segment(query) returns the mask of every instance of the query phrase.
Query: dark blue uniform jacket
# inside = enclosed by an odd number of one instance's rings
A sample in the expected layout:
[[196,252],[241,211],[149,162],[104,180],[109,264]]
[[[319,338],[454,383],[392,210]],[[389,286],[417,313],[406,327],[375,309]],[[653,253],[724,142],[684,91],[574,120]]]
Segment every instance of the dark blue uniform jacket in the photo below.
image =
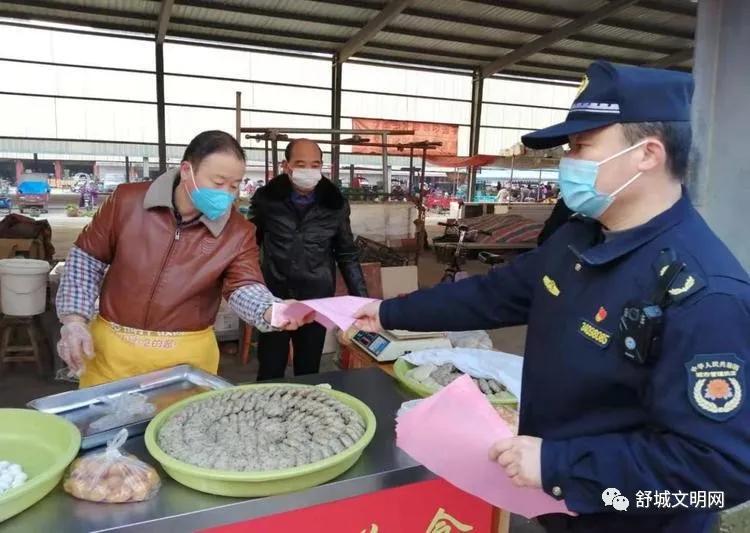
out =
[[[672,208],[637,228],[605,240],[599,223],[574,219],[562,227],[544,245],[487,274],[384,302],[379,313],[384,328],[419,331],[484,329],[528,324],[524,364],[519,434],[541,437],[543,490],[566,501],[568,508],[580,514],[579,518],[546,517],[555,530],[689,533],[707,530],[721,505],[727,508],[750,499],[750,406],[747,401],[747,363],[750,358],[750,278],[730,252],[708,227],[685,195]],[[626,301],[651,299],[670,253],[687,266],[670,287],[671,304],[665,308],[662,347],[657,358],[644,366],[626,358],[617,329]],[[602,492],[612,487],[628,500],[629,508],[622,512],[603,502]]]

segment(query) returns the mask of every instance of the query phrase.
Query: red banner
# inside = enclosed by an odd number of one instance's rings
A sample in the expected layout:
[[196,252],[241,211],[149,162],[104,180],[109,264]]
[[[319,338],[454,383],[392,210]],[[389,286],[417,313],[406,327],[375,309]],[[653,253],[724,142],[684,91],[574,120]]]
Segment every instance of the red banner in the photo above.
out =
[[248,532],[279,533],[303,532],[310,533],[444,533],[491,533],[493,507],[483,501],[456,488],[445,481],[438,479],[404,486],[288,512],[204,530],[204,533],[244,533]]
[[[414,142],[429,141],[441,142],[443,146],[427,151],[431,155],[457,156],[457,148],[458,126],[449,124],[417,122],[379,119],[352,118],[352,129],[357,130],[414,130],[414,135],[396,135],[388,137],[388,144],[401,144]],[[373,154],[382,154],[382,147],[369,147],[365,145],[356,145],[352,147],[352,153]],[[399,151],[396,147],[388,149],[388,154],[395,155],[409,155],[409,150]],[[368,136],[364,134],[364,138],[370,138],[371,143],[382,143],[381,138],[377,136]],[[419,155],[418,151],[414,153]]]

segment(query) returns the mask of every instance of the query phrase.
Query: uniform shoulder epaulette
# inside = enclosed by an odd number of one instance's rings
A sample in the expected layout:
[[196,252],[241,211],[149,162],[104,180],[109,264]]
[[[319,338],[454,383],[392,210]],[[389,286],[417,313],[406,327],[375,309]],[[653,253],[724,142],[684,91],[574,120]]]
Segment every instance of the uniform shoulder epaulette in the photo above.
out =
[[[706,284],[702,277],[690,269],[684,268],[670,285],[668,292],[670,298],[673,303],[679,303],[704,288]],[[679,259],[676,253],[671,249],[662,250],[657,260],[654,264],[654,269],[659,277],[664,275],[669,265],[673,262]]]

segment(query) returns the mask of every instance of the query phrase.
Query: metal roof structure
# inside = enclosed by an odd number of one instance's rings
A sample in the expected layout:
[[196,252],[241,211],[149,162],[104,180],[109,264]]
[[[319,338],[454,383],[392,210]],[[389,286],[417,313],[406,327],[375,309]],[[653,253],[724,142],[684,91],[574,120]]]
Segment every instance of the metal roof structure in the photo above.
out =
[[578,80],[591,60],[602,58],[622,63],[665,67],[691,71],[697,3],[688,0],[448,0],[35,0],[0,0],[0,17],[40,20],[146,34],[158,43],[172,37],[326,54],[339,63],[352,59],[473,71],[485,79],[498,73],[531,77]]

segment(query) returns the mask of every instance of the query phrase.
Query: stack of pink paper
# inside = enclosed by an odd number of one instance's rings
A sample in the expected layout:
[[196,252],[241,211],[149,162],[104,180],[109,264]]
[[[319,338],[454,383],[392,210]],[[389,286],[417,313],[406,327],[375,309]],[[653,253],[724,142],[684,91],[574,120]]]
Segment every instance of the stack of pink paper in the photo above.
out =
[[489,459],[489,449],[496,441],[513,436],[510,429],[468,376],[464,376],[402,414],[397,420],[397,445],[414,459],[439,476],[461,489],[497,507],[529,518],[550,513],[570,513],[562,500],[558,501],[539,489],[521,488],[515,487],[501,466]]
[[291,319],[300,319],[311,313],[314,313],[314,320],[320,323],[329,329],[337,326],[345,331],[355,322],[354,314],[365,305],[376,300],[368,298],[349,296],[309,300],[292,304],[275,303],[272,308],[272,326],[279,327]]

